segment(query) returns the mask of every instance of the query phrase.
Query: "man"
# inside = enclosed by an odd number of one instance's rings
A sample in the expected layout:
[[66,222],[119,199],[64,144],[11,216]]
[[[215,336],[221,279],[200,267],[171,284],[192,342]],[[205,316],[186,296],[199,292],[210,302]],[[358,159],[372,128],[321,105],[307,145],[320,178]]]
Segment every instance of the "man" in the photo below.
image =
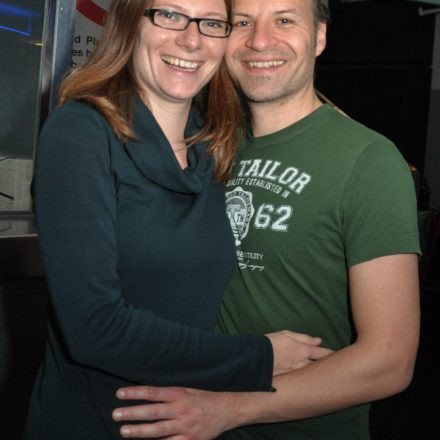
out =
[[328,0],[236,0],[234,6],[234,29],[229,40],[226,58],[228,68],[247,99],[252,121],[252,135],[241,146],[233,175],[227,184],[227,207],[237,246],[238,268],[226,292],[218,326],[225,333],[265,333],[282,328],[322,336],[324,345],[334,349],[335,353],[306,367],[274,379],[275,393],[216,393],[187,389],[146,387],[126,389],[118,395],[122,398],[148,399],[164,403],[117,411],[118,420],[163,420],[155,423],[127,427],[130,436],[208,439],[237,426],[255,425],[228,432],[227,439],[321,439],[348,440],[368,438],[368,402],[399,392],[410,383],[418,341],[419,320],[417,255],[419,251],[414,192],[408,168],[394,146],[385,138],[319,102],[313,87],[315,59],[325,48]]

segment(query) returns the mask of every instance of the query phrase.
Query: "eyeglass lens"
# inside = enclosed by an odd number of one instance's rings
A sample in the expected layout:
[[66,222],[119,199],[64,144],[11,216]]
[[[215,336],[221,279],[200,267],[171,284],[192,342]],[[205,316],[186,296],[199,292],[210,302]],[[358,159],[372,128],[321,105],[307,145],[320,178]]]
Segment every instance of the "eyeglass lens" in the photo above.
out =
[[220,37],[226,37],[230,31],[230,24],[224,21],[215,19],[202,19],[189,17],[184,14],[173,11],[156,9],[146,11],[145,15],[151,16],[154,24],[165,29],[176,30],[185,30],[192,21],[196,22],[198,25],[199,32],[207,36]]

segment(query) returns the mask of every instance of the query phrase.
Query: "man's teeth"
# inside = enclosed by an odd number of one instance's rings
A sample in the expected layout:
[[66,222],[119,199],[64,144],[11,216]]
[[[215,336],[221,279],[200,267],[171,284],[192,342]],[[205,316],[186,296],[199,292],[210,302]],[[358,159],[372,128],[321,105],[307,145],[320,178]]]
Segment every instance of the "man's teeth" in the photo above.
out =
[[166,63],[170,65],[185,69],[194,70],[195,70],[199,67],[199,63],[187,61],[180,59],[172,57],[163,57],[162,60]]
[[276,67],[280,66],[284,64],[284,61],[256,61],[254,62],[250,62],[248,63],[251,68],[269,68]]

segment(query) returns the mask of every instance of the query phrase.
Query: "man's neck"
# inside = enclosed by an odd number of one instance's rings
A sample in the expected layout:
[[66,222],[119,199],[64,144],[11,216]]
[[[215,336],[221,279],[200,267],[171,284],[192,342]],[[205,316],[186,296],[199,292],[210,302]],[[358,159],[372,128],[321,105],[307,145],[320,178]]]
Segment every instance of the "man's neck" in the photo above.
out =
[[298,97],[283,101],[266,102],[262,103],[249,102],[249,106],[251,111],[252,117],[253,136],[258,137],[268,135],[283,129],[297,122],[310,114],[323,104],[313,90],[305,96],[300,98]]

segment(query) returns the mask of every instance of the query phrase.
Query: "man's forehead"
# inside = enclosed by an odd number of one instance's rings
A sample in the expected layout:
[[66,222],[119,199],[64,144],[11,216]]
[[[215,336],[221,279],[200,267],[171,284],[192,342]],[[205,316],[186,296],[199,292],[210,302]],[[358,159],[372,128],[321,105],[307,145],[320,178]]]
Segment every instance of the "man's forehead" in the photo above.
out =
[[305,10],[311,8],[314,0],[233,0],[233,4],[234,12],[241,12],[245,13],[247,9],[248,10],[259,9],[263,9],[269,11],[298,10]]

